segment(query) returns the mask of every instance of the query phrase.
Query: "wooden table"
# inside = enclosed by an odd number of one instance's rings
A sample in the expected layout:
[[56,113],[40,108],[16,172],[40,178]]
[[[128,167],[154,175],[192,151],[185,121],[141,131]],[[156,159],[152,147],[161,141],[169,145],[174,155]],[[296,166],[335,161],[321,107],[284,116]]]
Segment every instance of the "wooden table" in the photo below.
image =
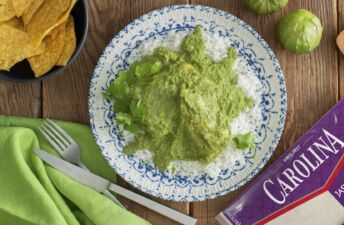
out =
[[[244,7],[240,0],[90,0],[89,4],[90,18],[90,28],[85,46],[77,60],[63,73],[42,83],[32,84],[16,84],[0,81],[0,113],[3,114],[35,117],[46,117],[72,121],[89,124],[87,105],[87,99],[89,83],[95,65],[102,51],[115,34],[128,23],[141,15],[154,9],[174,4],[193,3],[207,5],[225,10],[244,20],[260,33],[268,43],[275,53],[283,69],[286,79],[288,95],[288,110],[287,121],[284,132],[279,145],[268,165],[275,160],[328,110],[344,95],[344,56],[340,54],[335,45],[335,39],[340,30],[344,28],[344,1],[340,0],[291,0],[286,8],[276,13],[269,15],[258,15]],[[304,55],[297,55],[289,53],[282,48],[276,37],[276,24],[285,14],[300,8],[306,8],[318,15],[324,27],[324,35],[320,46],[313,53]],[[156,200],[187,214],[197,217],[199,225],[210,225],[217,224],[214,218],[228,203],[247,187],[246,185],[238,190],[213,200],[194,203],[180,203]],[[176,223],[121,197],[121,200],[128,209],[145,218],[155,225],[171,225]],[[124,186],[130,188],[123,180],[119,179],[119,183]]]

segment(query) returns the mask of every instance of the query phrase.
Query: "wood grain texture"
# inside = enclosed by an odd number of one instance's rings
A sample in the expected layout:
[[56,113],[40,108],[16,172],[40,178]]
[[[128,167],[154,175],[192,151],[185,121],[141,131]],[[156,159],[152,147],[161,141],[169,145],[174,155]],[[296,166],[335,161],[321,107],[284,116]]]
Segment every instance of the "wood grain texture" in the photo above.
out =
[[34,84],[17,84],[4,81],[0,81],[0,114],[10,115],[14,116],[41,117],[41,84],[38,83]]
[[[337,50],[334,44],[334,40],[337,30],[337,13],[336,0],[330,0],[325,2],[308,0],[298,1],[289,1],[289,4],[282,10],[273,14],[267,15],[258,15],[243,6],[242,1],[232,0],[223,1],[221,0],[191,0],[192,3],[207,5],[222,9],[231,13],[244,20],[260,33],[270,46],[275,53],[282,67],[286,79],[288,95],[288,110],[286,127],[277,150],[265,168],[269,165],[276,159],[308,129],[337,101],[338,89],[338,63]],[[315,13],[323,23],[325,31],[320,47],[310,54],[302,55],[297,55],[289,53],[281,47],[277,39],[276,32],[276,27],[280,19],[289,12],[300,8],[305,8]],[[199,219],[198,225],[209,225],[218,224],[214,218],[232,200],[243,190],[248,186],[246,185],[236,191],[214,200],[191,204],[191,214]]]
[[[344,56],[339,50],[338,53],[339,71],[339,77],[338,75],[339,83],[339,98],[344,97]],[[344,31],[344,1],[340,0],[337,0],[337,4],[338,10],[337,9],[338,15],[338,29],[337,34],[339,34],[343,29]]]
[[[90,23],[90,27],[85,47],[77,59],[64,73],[57,76],[44,82],[43,87],[43,116],[56,119],[61,119],[89,124],[87,101],[89,83],[95,65],[98,60],[100,55],[106,46],[116,33],[131,21],[149,11],[169,5],[185,3],[187,1],[160,0],[151,0],[147,1],[137,0],[124,1],[124,0],[97,0],[89,1]],[[131,211],[147,219],[153,224],[158,224],[171,225],[176,223],[162,216],[124,198],[120,198],[120,201]],[[175,203],[158,200],[166,205],[188,214],[188,203]],[[130,189],[134,189],[120,178],[118,183]]]

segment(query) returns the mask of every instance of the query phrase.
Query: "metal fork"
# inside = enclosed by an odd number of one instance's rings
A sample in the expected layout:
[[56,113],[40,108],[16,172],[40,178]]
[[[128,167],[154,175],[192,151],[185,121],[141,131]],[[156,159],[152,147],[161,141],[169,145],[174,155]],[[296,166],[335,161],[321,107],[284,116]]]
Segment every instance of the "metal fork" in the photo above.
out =
[[[81,161],[80,153],[80,149],[78,145],[64,130],[51,120],[47,119],[44,123],[42,123],[40,127],[38,127],[39,130],[54,149],[60,154],[62,158],[71,163],[76,164],[80,167],[88,171],[88,169]],[[120,206],[124,208],[124,206],[118,201],[116,197],[111,194],[107,189],[102,193],[106,196],[111,200]]]

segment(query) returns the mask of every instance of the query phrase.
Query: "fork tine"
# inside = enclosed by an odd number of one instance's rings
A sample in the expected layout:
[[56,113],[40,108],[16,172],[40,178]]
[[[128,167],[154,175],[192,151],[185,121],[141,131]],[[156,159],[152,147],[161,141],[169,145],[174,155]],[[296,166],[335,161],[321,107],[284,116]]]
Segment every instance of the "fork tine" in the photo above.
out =
[[48,119],[47,120],[50,125],[51,125],[63,135],[65,139],[66,139],[71,143],[75,143],[75,141],[60,127],[54,122],[52,120]]
[[48,131],[49,129],[51,133],[52,132],[56,138],[57,137],[66,147],[70,145],[71,143],[66,140],[66,138],[56,130],[53,126],[46,122],[45,122],[41,125],[47,128]]
[[61,154],[63,153],[63,146],[61,142],[53,136],[52,135],[46,128],[41,126],[40,128],[39,126],[39,129],[44,136],[51,145]]

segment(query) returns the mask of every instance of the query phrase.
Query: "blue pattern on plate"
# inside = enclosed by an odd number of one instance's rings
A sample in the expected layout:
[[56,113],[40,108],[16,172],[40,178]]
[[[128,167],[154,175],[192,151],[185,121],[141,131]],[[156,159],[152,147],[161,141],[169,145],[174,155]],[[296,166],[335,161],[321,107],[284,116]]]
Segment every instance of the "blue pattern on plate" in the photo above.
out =
[[[96,66],[90,86],[89,97],[89,108],[91,127],[95,138],[105,158],[118,174],[135,187],[147,193],[167,200],[182,201],[199,201],[218,197],[238,188],[255,176],[268,160],[273,153],[283,131],[287,108],[287,97],[284,77],[279,64],[272,51],[264,40],[254,29],[238,18],[224,11],[209,7],[197,5],[175,5],[147,13],[129,24],[113,38],[102,54]],[[103,98],[102,94],[117,75],[120,70],[127,69],[129,65],[127,60],[133,50],[137,48],[146,40],[179,32],[191,31],[196,25],[200,25],[204,31],[218,34],[222,37],[230,39],[232,45],[238,49],[238,55],[246,60],[248,66],[250,66],[264,87],[260,102],[262,110],[262,121],[256,129],[259,139],[256,144],[256,150],[244,152],[245,160],[236,162],[233,168],[224,169],[216,176],[204,174],[192,178],[178,175],[172,176],[150,165],[137,160],[132,156],[122,152],[124,138],[118,134],[119,128],[114,121],[115,114],[112,109],[112,103]]]

